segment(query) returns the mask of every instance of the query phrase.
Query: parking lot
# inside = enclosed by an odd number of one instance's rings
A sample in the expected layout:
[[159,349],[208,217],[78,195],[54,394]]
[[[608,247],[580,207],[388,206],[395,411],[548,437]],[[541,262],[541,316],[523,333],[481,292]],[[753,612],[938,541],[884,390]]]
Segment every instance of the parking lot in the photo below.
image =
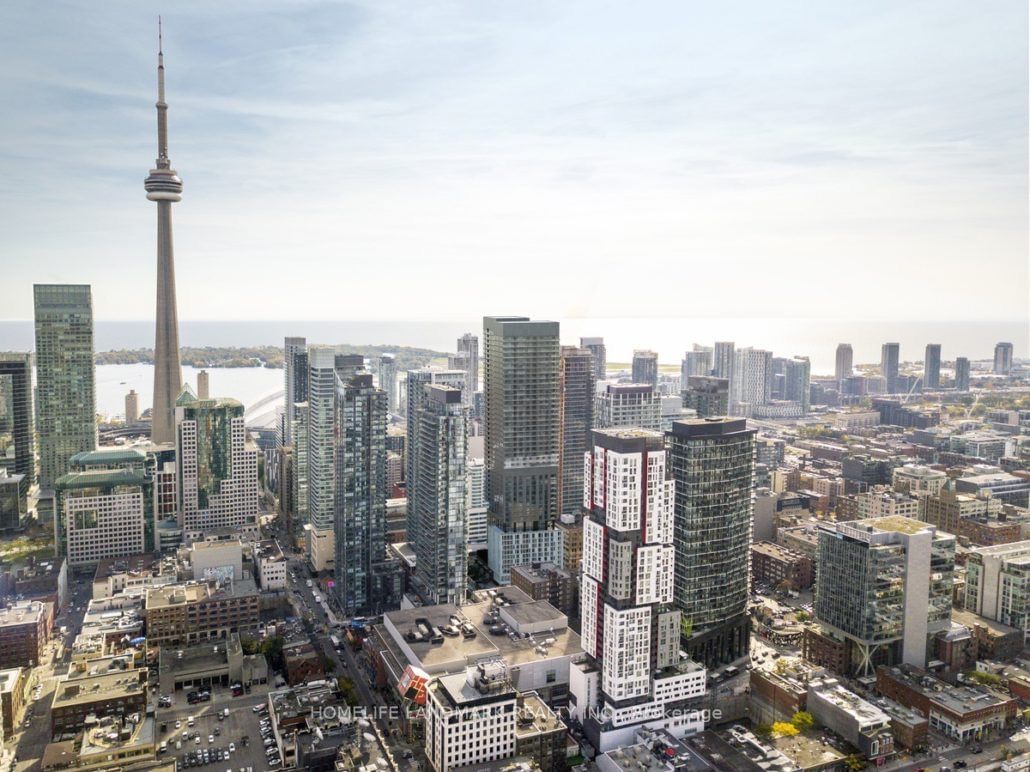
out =
[[[158,710],[160,740],[168,742],[167,750],[161,757],[174,757],[180,768],[244,769],[263,770],[272,768],[267,759],[261,738],[259,716],[252,710],[255,706],[268,704],[265,691],[239,698],[225,697],[230,693],[225,689],[215,689],[216,700],[191,706],[185,704],[184,694],[177,695],[177,707]],[[219,718],[227,707],[229,716]],[[188,726],[191,715],[195,725]],[[203,755],[204,750],[208,751],[206,762]],[[223,699],[216,699],[220,692]]]

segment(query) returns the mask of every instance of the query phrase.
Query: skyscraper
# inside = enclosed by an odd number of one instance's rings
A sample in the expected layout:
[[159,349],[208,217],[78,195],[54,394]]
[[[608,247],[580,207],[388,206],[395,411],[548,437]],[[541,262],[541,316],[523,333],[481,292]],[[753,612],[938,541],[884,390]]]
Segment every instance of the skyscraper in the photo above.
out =
[[714,344],[711,375],[729,380],[732,389],[735,359],[735,346],[734,342],[721,341]]
[[284,343],[284,402],[283,445],[294,445],[294,437],[293,414],[290,409],[294,404],[307,401],[308,395],[308,360],[306,339],[302,337],[286,337]]
[[467,373],[466,383],[463,388],[464,396],[467,406],[472,404],[474,395],[479,389],[479,337],[467,332],[457,340],[457,351],[459,355],[463,355],[465,366],[461,368]]
[[937,389],[940,385],[941,351],[941,344],[930,343],[926,345],[924,360],[924,366],[923,389]]
[[417,456],[414,460],[414,475],[417,483],[408,499],[408,506],[413,512],[413,519],[418,525],[418,538],[410,541],[416,557],[415,576],[420,589],[432,604],[450,603],[461,606],[465,599],[467,581],[468,509],[466,456],[467,446],[467,409],[462,403],[462,389],[427,383],[415,417],[415,430],[419,438],[414,444]]
[[764,405],[770,401],[773,377],[771,352],[748,347],[736,350],[734,354],[733,377],[730,383],[730,397],[731,409],[736,415],[739,406],[747,406]]
[[970,384],[970,363],[967,357],[957,357],[955,363],[955,381],[954,385],[956,390],[961,391],[968,391]]
[[838,383],[853,374],[853,350],[851,344],[842,343],[837,346],[836,352],[835,369],[835,377]]
[[197,373],[197,395],[198,399],[210,399],[210,384],[209,375],[206,370],[202,370]]
[[899,359],[900,355],[900,344],[891,342],[882,344],[881,357],[881,374],[885,380],[886,393],[896,393],[898,388]]
[[32,393],[32,362],[30,353],[0,353],[0,466],[11,475],[21,475],[18,493],[24,498],[35,481],[34,435]]
[[993,369],[995,374],[1008,375],[1012,369],[1014,348],[1012,342],[1000,342],[996,344],[994,352],[994,365]]
[[69,459],[77,453],[95,449],[97,444],[93,327],[91,288],[87,285],[34,285],[37,394],[37,431],[39,439],[40,472],[39,485],[41,491],[51,491],[58,478],[67,472]]
[[681,364],[681,389],[686,387],[688,379],[693,376],[710,376],[712,369],[713,349],[695,344],[693,349],[686,352]]
[[588,349],[564,345],[561,349],[560,370],[560,397],[561,445],[559,463],[558,513],[578,513],[582,503],[583,477],[583,457],[590,447],[591,433],[594,426],[594,404],[595,376],[593,355]]
[[388,417],[386,393],[374,387],[371,373],[357,372],[345,381],[341,380],[336,391],[336,427],[334,514],[335,589],[341,608],[347,617],[363,613],[378,613],[389,600],[376,591],[375,573],[385,560],[386,482],[386,428]]
[[[468,381],[466,370],[441,370],[430,368],[417,369],[406,372],[405,389],[406,412],[405,457],[405,467],[406,495],[410,504],[418,494],[419,481],[415,466],[419,451],[417,446],[419,441],[418,416],[428,393],[425,388],[430,383],[462,390],[464,404],[464,388]],[[422,538],[420,531],[421,524],[415,516],[415,509],[409,505],[406,514],[407,537],[410,544]]]
[[388,409],[392,413],[397,413],[397,366],[394,354],[383,354],[379,356],[378,365],[378,387],[386,393]]
[[811,369],[808,357],[795,357],[785,360],[784,383],[784,398],[800,404],[803,413],[808,413],[810,405],[810,379]]
[[147,199],[156,202],[158,215],[157,256],[156,330],[154,356],[154,391],[151,438],[154,443],[171,443],[175,440],[174,421],[174,405],[182,386],[178,332],[171,208],[171,203],[181,201],[182,181],[171,167],[168,150],[167,107],[165,100],[163,53],[159,24],[158,85],[157,115],[158,119],[158,157],[145,182]]
[[674,422],[666,438],[672,477],[675,482],[674,528],[675,560],[675,604],[684,619],[684,644],[691,657],[713,668],[747,654],[750,628],[747,613],[749,585],[749,552],[752,526],[755,429],[748,429],[744,419],[710,418]]
[[581,602],[581,638],[588,662],[570,665],[570,690],[574,696],[574,715],[582,723],[592,744],[601,752],[632,743],[636,731],[644,726],[667,729],[678,736],[704,728],[699,718],[683,720],[687,711],[673,710],[705,692],[705,670],[692,661],[680,659],[680,615],[673,605],[673,580],[676,551],[673,545],[673,511],[674,483],[667,474],[667,454],[661,433],[629,428],[595,430],[593,450],[585,458],[583,540]]
[[335,462],[336,443],[335,439],[336,352],[333,346],[313,345],[308,348],[308,419],[306,429],[308,445],[307,461],[308,501],[307,550],[309,562],[314,570],[321,571],[330,567],[334,558]]
[[593,359],[595,376],[596,380],[604,380],[606,377],[607,364],[606,357],[606,348],[603,337],[580,337],[580,348],[584,348],[591,352]]
[[258,534],[258,449],[245,428],[243,404],[232,398],[198,400],[187,387],[180,395],[176,404],[176,452],[177,486],[182,526],[188,540],[195,540],[211,529],[233,529],[252,536]]
[[139,419],[139,396],[134,389],[130,389],[130,392],[125,397],[125,424],[130,425],[137,423]]
[[648,350],[636,350],[633,352],[632,367],[632,379],[634,383],[648,384],[657,389],[658,379],[658,356],[656,352]]
[[559,326],[557,322],[531,320],[526,317],[484,317],[486,487],[490,511],[490,523],[488,533],[490,567],[497,582],[507,583],[511,565],[545,561],[561,562],[561,538],[553,525],[556,519],[560,436],[559,396]]

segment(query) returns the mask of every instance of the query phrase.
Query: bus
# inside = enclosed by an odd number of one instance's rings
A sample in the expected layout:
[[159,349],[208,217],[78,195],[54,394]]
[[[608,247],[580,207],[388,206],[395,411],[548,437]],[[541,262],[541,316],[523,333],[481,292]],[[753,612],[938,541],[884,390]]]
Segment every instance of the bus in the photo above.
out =
[[334,649],[338,650],[342,647],[342,643],[339,638],[335,635],[331,635],[330,638],[331,643]]

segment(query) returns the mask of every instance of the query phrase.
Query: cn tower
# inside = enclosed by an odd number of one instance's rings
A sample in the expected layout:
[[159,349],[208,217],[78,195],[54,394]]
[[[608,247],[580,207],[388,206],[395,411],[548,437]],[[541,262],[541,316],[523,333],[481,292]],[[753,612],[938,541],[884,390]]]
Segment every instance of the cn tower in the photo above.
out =
[[156,333],[154,355],[154,383],[151,438],[153,443],[169,443],[174,441],[174,404],[182,387],[179,346],[173,244],[171,203],[181,201],[182,182],[171,166],[168,152],[167,107],[165,100],[163,52],[160,17],[159,19],[158,88],[157,112],[158,124],[158,157],[145,182],[146,198],[157,203],[157,224]]

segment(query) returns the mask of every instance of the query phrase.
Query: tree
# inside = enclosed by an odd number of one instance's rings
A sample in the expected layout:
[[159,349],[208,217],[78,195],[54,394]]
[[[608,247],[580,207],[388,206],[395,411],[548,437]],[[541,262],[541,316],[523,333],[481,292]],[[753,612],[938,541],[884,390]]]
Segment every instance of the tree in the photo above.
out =
[[791,723],[785,722],[774,722],[772,726],[772,734],[776,737],[792,737],[799,734],[799,729]]
[[811,617],[809,613],[803,610],[800,610],[795,613],[795,617],[798,622],[801,623],[808,621]]
[[814,719],[811,713],[807,711],[796,711],[791,719],[791,723],[800,731],[806,731],[810,729],[814,726]]
[[865,769],[866,763],[854,754],[852,754],[845,758],[843,762],[846,768],[855,772]]
[[338,684],[341,694],[347,705],[353,707],[357,705],[361,702],[361,698],[353,681],[349,678],[345,676],[338,677]]
[[261,642],[259,650],[266,658],[271,668],[276,671],[283,671],[285,668],[285,662],[283,654],[283,649],[284,641],[282,637],[277,636],[267,638]]

